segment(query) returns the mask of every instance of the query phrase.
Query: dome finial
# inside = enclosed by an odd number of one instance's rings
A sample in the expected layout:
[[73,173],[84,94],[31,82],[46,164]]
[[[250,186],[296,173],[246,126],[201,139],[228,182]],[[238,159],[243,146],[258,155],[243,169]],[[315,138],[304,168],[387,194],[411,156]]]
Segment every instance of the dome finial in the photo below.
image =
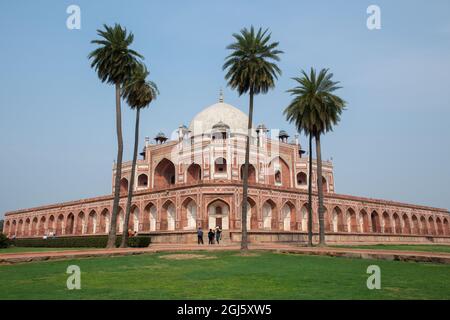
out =
[[223,91],[221,87],[220,89],[219,96],[219,103],[223,103],[224,101]]

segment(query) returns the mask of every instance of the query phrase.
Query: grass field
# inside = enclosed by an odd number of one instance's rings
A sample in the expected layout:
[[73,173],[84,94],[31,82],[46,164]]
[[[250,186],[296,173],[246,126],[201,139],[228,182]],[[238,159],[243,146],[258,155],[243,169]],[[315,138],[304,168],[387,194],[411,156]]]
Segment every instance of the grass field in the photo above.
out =
[[[0,299],[450,299],[450,266],[421,263],[399,262],[281,254],[266,252],[253,252],[253,256],[240,256],[236,250],[224,252],[206,252],[188,253],[200,255],[192,259],[174,259],[173,253],[163,253],[134,256],[26,263],[8,266],[0,266]],[[67,276],[66,268],[74,263],[81,268],[81,290],[67,290],[66,285]],[[381,269],[381,290],[368,290],[366,286],[367,274],[367,266],[377,264]]]
[[436,244],[428,245],[420,245],[398,244],[399,245],[391,244],[379,244],[375,245],[337,245],[333,247],[345,248],[364,249],[387,250],[399,250],[414,251],[435,252],[450,253],[450,245],[434,245]]

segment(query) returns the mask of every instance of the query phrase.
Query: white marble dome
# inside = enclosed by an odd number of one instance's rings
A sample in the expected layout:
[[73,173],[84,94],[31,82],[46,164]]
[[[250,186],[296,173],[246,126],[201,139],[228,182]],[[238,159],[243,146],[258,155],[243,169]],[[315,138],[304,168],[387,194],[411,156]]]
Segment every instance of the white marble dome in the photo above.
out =
[[189,129],[193,135],[196,135],[204,133],[210,133],[214,125],[215,125],[221,122],[229,127],[231,133],[241,133],[245,134],[247,132],[248,120],[248,116],[243,112],[237,108],[229,104],[223,102],[219,102],[206,108],[196,115],[190,122]]

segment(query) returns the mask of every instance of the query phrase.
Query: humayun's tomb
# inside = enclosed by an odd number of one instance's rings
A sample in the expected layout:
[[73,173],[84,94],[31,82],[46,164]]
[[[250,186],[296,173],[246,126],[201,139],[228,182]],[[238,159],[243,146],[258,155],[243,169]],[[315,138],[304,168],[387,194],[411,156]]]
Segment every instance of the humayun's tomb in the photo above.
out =
[[[222,95],[219,102],[205,109],[195,116],[188,127],[181,125],[170,140],[162,132],[155,137],[155,144],[146,139],[144,149],[137,163],[135,185],[129,186],[131,162],[125,162],[122,169],[120,211],[118,218],[118,233],[122,232],[127,189],[131,187],[135,189],[129,227],[140,234],[150,234],[153,243],[170,242],[196,242],[196,227],[213,228],[217,225],[222,226],[224,240],[231,242],[240,241],[242,190],[242,177],[248,116],[240,110],[223,102]],[[248,215],[249,241],[254,242],[307,242],[307,204],[308,158],[304,157],[297,136],[292,141],[284,130],[267,130],[264,125],[258,125],[253,130],[250,147]],[[323,182],[326,237],[328,242],[387,242],[450,243],[449,210],[340,194],[335,192],[333,166],[330,161],[323,161]],[[108,233],[113,198],[112,194],[103,196],[15,211],[6,213],[3,232],[9,236],[24,237],[39,237],[50,234],[58,236],[79,236]],[[313,187],[314,198],[313,227],[316,239],[318,228],[316,183]],[[313,181],[317,181],[315,162],[313,168]]]

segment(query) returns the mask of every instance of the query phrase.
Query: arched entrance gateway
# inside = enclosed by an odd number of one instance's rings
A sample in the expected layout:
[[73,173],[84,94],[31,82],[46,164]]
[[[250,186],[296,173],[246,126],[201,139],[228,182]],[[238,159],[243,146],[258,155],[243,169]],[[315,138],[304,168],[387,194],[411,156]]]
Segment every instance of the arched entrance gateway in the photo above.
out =
[[230,207],[225,201],[221,200],[215,200],[209,204],[207,208],[208,216],[208,229],[213,229],[217,226],[221,227],[222,230],[229,230],[229,219]]

